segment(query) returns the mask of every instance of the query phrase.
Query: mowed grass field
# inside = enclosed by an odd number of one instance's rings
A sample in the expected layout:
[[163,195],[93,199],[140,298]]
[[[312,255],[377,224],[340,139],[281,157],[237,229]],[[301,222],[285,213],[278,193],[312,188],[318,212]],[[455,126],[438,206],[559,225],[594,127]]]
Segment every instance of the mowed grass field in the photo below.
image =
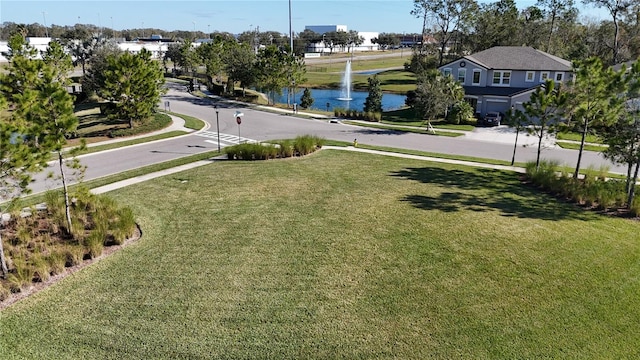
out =
[[261,162],[221,162],[150,181],[110,193],[121,203],[134,207],[144,236],[119,252],[0,312],[0,359],[157,358],[224,359],[271,358],[275,359],[574,358],[638,358],[640,354],[640,243],[638,222],[598,215],[554,199],[520,183],[516,174],[356,153],[326,150],[304,158]]

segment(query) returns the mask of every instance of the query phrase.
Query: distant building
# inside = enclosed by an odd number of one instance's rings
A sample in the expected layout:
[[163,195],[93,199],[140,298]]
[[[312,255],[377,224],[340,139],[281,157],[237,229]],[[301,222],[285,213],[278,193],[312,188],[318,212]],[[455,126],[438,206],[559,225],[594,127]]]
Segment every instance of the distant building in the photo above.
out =
[[[363,38],[363,43],[357,46],[353,47],[352,51],[366,51],[379,50],[379,45],[371,41],[379,36],[379,32],[358,32],[358,35]],[[348,32],[348,29],[346,25],[309,25],[305,26],[305,30],[310,30],[321,35],[331,32]],[[331,52],[330,48],[325,46],[323,42],[309,44],[306,50],[307,52],[316,53],[320,53]],[[338,52],[351,51],[351,49],[347,47],[343,48],[334,48],[333,52]]]
[[[27,37],[26,40],[27,44],[37,50],[36,58],[41,59],[41,54],[47,50],[48,46],[52,39],[53,38],[47,37]],[[8,53],[9,49],[8,42],[2,41],[0,44],[0,62],[8,62],[8,59],[4,55]]]
[[310,30],[319,34],[324,34],[330,32],[335,32],[340,31],[347,32],[347,26],[345,25],[307,25],[309,26],[305,26],[305,30]]

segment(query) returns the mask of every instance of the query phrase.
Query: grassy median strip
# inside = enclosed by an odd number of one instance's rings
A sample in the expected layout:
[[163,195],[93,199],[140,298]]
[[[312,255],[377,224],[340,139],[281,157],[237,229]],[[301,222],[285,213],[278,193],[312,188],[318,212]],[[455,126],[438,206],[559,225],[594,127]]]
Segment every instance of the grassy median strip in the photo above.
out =
[[[511,162],[500,160],[458,155],[450,154],[436,153],[413,150],[370,145],[362,143],[358,143],[359,148],[382,151],[386,152],[420,156],[437,158],[472,162],[486,164],[509,166],[511,166]],[[339,141],[333,140],[325,140],[324,145],[331,146],[353,146],[352,142]],[[517,162],[513,166],[520,167],[524,167],[525,163]]]
[[[556,144],[562,148],[565,149],[579,150],[580,146],[580,144],[579,143],[564,141],[556,141]],[[607,146],[602,145],[585,144],[584,149],[584,150],[588,151],[599,152],[605,151],[607,148]]]
[[424,128],[417,128],[385,125],[378,123],[370,123],[358,122],[350,121],[346,120],[341,123],[364,127],[395,131],[404,132],[433,135],[452,137],[456,137],[464,135],[463,133],[446,131],[440,130],[436,130],[432,132]]
[[171,112],[164,112],[181,118],[185,121],[185,127],[191,129],[196,130],[200,130],[204,128],[205,127],[205,123],[204,121],[189,115],[182,114]]
[[8,329],[0,339],[0,355],[4,358],[78,359],[89,356],[94,359],[119,358],[293,359],[348,358],[566,358],[634,358],[640,356],[640,336],[635,325],[640,317],[640,284],[640,247],[637,222],[598,215],[567,204],[525,185],[512,173],[337,151],[322,151],[308,157],[283,161],[221,162],[156,179],[109,193],[115,200],[134,209],[144,233],[142,240],[1,312],[0,328]]

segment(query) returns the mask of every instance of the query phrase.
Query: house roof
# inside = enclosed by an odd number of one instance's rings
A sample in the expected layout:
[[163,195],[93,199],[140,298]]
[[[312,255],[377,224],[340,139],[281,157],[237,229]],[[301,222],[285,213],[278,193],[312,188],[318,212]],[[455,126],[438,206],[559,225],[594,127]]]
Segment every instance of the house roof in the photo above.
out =
[[497,87],[489,87],[467,86],[463,86],[466,95],[477,96],[492,96],[511,97],[518,94],[528,91],[533,91],[537,86],[526,88]]
[[470,55],[463,57],[488,69],[509,70],[553,71],[571,71],[572,67],[571,62],[544,52],[531,47],[511,46],[498,46]]

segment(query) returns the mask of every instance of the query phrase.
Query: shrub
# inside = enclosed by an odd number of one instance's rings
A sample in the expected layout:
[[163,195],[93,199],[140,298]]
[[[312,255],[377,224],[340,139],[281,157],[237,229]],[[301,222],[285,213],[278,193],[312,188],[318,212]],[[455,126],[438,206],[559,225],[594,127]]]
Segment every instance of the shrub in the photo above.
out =
[[308,135],[298,136],[294,141],[294,148],[296,152],[302,156],[313,152],[316,146],[315,141],[313,137]]
[[630,208],[630,213],[634,216],[640,216],[640,196],[635,196],[633,200],[632,201]]
[[66,261],[66,257],[62,250],[56,249],[51,252],[46,258],[49,265],[50,270],[52,274],[61,274],[64,270]]
[[13,271],[9,275],[8,280],[11,287],[12,292],[18,292],[25,288],[30,287],[32,284],[34,276],[34,269],[26,260],[22,254],[18,256],[14,256],[12,260],[14,267]]
[[85,254],[85,249],[76,245],[70,245],[65,246],[64,252],[65,258],[65,266],[68,267],[75,266],[81,264],[84,258]]
[[105,103],[99,103],[100,113],[103,115],[111,115],[116,113],[117,109],[117,104],[109,102],[105,102]]
[[106,238],[106,230],[103,223],[91,231],[89,235],[84,239],[83,239],[82,243],[90,257],[95,258],[101,255],[104,247],[104,243]]
[[136,228],[135,217],[133,212],[129,207],[125,207],[118,210],[117,215],[117,220],[114,225],[112,232],[113,240],[115,244],[121,245],[126,239],[131,237],[134,235]]
[[291,140],[285,140],[278,143],[278,149],[277,147],[279,157],[284,158],[293,156],[294,152],[293,144]]
[[32,254],[30,261],[34,272],[34,277],[37,281],[41,281],[43,282],[49,279],[51,271],[50,265],[46,258],[39,253],[34,253],[36,254]]
[[4,301],[4,300],[8,299],[11,294],[11,291],[0,284],[0,302]]
[[297,137],[294,141],[289,140],[281,141],[277,145],[269,144],[242,144],[224,148],[229,159],[248,160],[261,160],[290,157],[296,153],[302,156],[311,153],[324,144],[324,139],[315,136],[307,135]]
[[535,184],[541,187],[546,190],[553,190],[557,180],[557,175],[559,167],[558,162],[554,161],[545,160],[541,160],[539,164],[537,171],[535,162],[528,162],[525,166],[526,174],[529,179]]

